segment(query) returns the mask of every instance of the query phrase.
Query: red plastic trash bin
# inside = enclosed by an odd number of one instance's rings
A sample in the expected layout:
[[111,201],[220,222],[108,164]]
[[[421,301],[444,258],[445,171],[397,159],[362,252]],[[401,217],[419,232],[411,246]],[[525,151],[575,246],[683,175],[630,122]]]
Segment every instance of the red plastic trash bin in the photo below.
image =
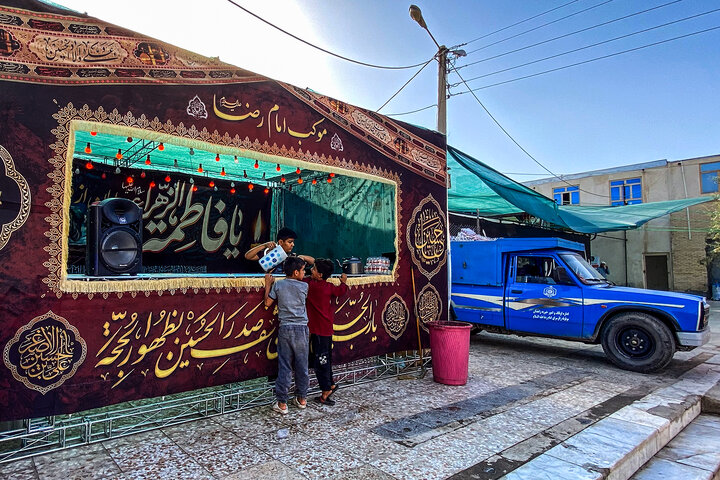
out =
[[466,323],[454,321],[435,321],[426,323],[429,330],[432,355],[433,378],[435,382],[450,385],[466,385],[468,377],[468,369],[470,334],[471,325]]

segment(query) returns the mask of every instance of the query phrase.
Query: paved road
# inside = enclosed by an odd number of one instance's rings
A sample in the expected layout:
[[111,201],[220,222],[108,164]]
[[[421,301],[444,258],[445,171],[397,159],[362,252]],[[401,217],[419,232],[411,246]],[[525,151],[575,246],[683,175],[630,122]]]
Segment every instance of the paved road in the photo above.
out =
[[[690,352],[678,352],[669,367],[661,373],[646,375],[619,370],[606,360],[600,347],[554,340],[485,334],[472,337],[468,385],[453,387],[433,383],[431,373],[422,378],[391,379],[341,388],[336,395],[337,406],[329,407],[313,404],[304,411],[293,408],[287,417],[279,417],[266,406],[15,462],[0,467],[0,478],[27,479],[155,479],[164,478],[201,479],[314,478],[373,479],[496,479],[592,424],[653,391],[676,382],[684,373],[704,362],[720,363],[720,333],[707,345]],[[720,302],[712,302],[711,329],[720,332]]]

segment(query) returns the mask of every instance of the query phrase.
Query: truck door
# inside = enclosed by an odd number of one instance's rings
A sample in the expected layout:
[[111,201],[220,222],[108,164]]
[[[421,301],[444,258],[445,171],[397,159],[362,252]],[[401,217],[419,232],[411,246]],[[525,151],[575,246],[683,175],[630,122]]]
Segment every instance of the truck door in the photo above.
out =
[[566,337],[580,337],[582,332],[583,314],[583,291],[569,274],[560,260],[549,254],[541,255],[527,255],[516,255],[511,261],[511,267],[508,272],[509,277],[506,285],[505,304],[506,326],[511,330]]

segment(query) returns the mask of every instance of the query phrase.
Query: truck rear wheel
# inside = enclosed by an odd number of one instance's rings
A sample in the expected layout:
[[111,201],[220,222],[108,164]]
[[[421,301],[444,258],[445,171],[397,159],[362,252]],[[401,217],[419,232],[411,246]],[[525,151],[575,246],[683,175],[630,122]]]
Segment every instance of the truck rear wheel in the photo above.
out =
[[663,368],[671,361],[676,349],[674,337],[668,327],[652,316],[644,313],[636,312],[626,312],[613,317],[603,328],[601,339],[603,349],[608,358],[616,365],[623,369],[644,373],[649,373]]

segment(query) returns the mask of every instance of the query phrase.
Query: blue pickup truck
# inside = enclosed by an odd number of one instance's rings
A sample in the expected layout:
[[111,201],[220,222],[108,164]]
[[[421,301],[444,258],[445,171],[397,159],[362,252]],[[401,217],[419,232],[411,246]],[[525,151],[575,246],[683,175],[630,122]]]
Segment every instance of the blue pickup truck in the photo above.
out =
[[589,343],[601,343],[606,356],[620,368],[645,373],[662,369],[670,362],[676,350],[690,350],[709,342],[710,332],[708,327],[709,307],[703,296],[616,286],[609,282],[586,261],[582,244],[558,238],[501,238],[488,241],[451,241],[451,299],[456,319],[475,324],[475,328],[498,333],[552,337]]

